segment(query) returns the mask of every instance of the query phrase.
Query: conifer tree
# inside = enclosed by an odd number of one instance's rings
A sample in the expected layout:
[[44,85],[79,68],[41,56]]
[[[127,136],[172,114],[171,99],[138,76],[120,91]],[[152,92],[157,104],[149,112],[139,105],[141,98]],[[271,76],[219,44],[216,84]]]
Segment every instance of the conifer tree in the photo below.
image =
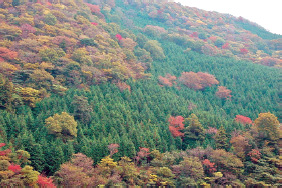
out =
[[226,149],[228,148],[227,135],[223,126],[222,125],[215,136],[215,140],[216,148],[219,149]]
[[72,104],[74,107],[74,115],[75,119],[77,119],[81,121],[82,123],[87,124],[88,124],[91,119],[91,113],[93,110],[89,104],[87,98],[88,97],[80,96],[74,96],[74,98]]
[[191,114],[188,118],[186,118],[184,122],[185,128],[183,131],[184,133],[183,144],[184,150],[189,145],[193,147],[195,147],[196,141],[203,141],[204,139],[204,129],[202,125],[199,121],[197,116],[195,114]]

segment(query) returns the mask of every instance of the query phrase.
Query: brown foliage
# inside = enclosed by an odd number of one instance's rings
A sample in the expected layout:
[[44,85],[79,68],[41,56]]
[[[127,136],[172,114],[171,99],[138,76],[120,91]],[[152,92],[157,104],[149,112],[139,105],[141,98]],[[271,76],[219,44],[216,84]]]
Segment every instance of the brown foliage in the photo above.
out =
[[202,90],[207,87],[209,87],[215,84],[219,84],[219,83],[213,75],[206,73],[200,72],[196,73],[191,71],[189,72],[184,72],[182,73],[180,79],[179,77],[179,81],[185,85],[186,86],[192,89],[197,90]]
[[159,77],[158,79],[160,84],[164,86],[170,86],[168,87],[174,86],[172,85],[177,83],[175,82],[177,78],[175,78],[177,77],[170,74],[168,72],[165,77],[159,76]]
[[216,96],[222,99],[230,99],[231,98],[231,94],[230,94],[232,91],[223,86],[218,86],[218,91],[216,92]]

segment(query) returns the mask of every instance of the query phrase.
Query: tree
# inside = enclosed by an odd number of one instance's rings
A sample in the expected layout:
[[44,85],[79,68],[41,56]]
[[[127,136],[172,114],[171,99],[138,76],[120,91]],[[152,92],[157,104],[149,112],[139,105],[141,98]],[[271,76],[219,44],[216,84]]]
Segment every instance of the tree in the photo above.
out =
[[159,42],[155,40],[150,40],[146,42],[144,46],[144,49],[151,53],[151,55],[154,59],[159,60],[161,60],[165,58],[165,55],[161,46]]
[[109,143],[108,148],[110,152],[110,157],[112,157],[112,155],[118,152],[119,144],[110,144]]
[[165,77],[159,76],[158,79],[160,84],[164,86],[170,86],[168,87],[174,86],[172,85],[177,83],[175,82],[177,78],[175,77],[177,76],[172,76],[172,75],[167,73]]
[[251,119],[248,117],[241,115],[236,115],[235,120],[235,121],[244,125],[248,124],[252,124],[253,123]]
[[75,137],[77,137],[77,123],[74,119],[74,117],[65,112],[60,113],[62,114],[55,114],[55,115],[50,117],[45,120],[45,124],[51,134],[53,134],[64,139],[71,139]]
[[245,153],[248,146],[249,146],[248,141],[244,136],[240,135],[237,136],[233,137],[232,137],[230,141],[230,142],[232,145],[234,149],[234,154],[235,154],[240,158],[243,160],[245,159]]
[[88,98],[83,96],[76,96],[78,95],[74,96],[73,101],[71,104],[74,106],[74,115],[75,119],[80,120],[82,123],[87,124],[90,122],[91,118],[91,113],[93,110],[91,106],[90,106],[88,102]]
[[216,164],[218,171],[228,172],[235,173],[239,173],[239,170],[244,166],[241,160],[231,153],[224,151],[226,150],[220,149],[218,150],[213,150],[210,156],[210,160]]
[[56,186],[54,184],[52,179],[44,176],[43,175],[39,175],[38,178],[37,183],[40,188],[46,188],[44,187],[52,188],[56,188]]
[[179,163],[179,165],[175,165],[171,167],[173,168],[173,173],[176,174],[177,177],[190,177],[197,180],[202,178],[203,176],[204,178],[204,171],[203,166],[199,159],[200,158],[194,157],[184,157],[184,160]]
[[30,87],[26,87],[24,88],[20,87],[15,89],[18,94],[21,98],[23,102],[31,107],[35,107],[36,103],[42,100],[41,96],[39,95],[41,95],[41,91],[34,89]]
[[186,86],[192,89],[197,90],[202,90],[206,87],[209,87],[215,84],[219,84],[219,83],[213,75],[206,73],[200,72],[196,73],[191,71],[189,72],[183,72],[179,78],[179,81],[185,85]]
[[218,86],[218,89],[216,93],[216,96],[222,99],[231,99],[231,95],[230,94],[232,91],[223,86]]
[[213,174],[216,170],[215,165],[216,164],[209,161],[211,160],[208,159],[206,159],[202,161],[202,163],[204,167],[205,173],[210,175]]
[[138,170],[130,158],[126,157],[122,157],[120,161],[118,162],[117,171],[118,171],[120,175],[123,180],[124,181],[130,185],[136,185],[137,181],[136,182],[139,172],[138,174]]
[[0,73],[0,91],[1,89],[0,96],[0,107],[8,109],[11,109],[11,105],[13,100],[13,96],[12,96],[14,91],[13,86],[13,84],[5,77]]
[[200,141],[200,142],[204,140],[205,136],[204,135],[204,129],[202,125],[199,121],[197,116],[195,114],[191,114],[186,120],[185,118],[184,125],[185,123],[185,128],[183,131],[184,133],[183,144],[185,148],[184,148],[185,150],[187,146],[190,145],[193,147],[197,146],[196,145],[196,141]]
[[60,170],[55,174],[55,178],[57,178],[61,181],[60,184],[66,187],[82,187],[88,185],[90,182],[90,178],[86,173],[82,172],[82,168],[76,166],[69,162],[61,165]]
[[267,113],[260,113],[258,117],[254,122],[254,127],[258,130],[258,134],[259,138],[263,140],[267,140],[271,142],[272,144],[276,143],[279,138],[279,131],[278,126],[279,128],[279,122],[276,116],[274,115],[269,112]]
[[39,173],[39,172],[33,170],[33,167],[32,167],[28,165],[26,165],[21,171],[21,172],[23,175],[25,184],[29,186],[33,186],[36,185],[38,179]]
[[50,14],[45,15],[44,22],[49,25],[53,25],[52,26],[56,25],[57,21],[57,19],[53,14],[49,13]]
[[18,52],[12,51],[9,49],[4,47],[0,47],[0,62],[5,60],[7,61],[12,60],[18,57]]
[[184,133],[180,132],[180,131],[184,129],[184,123],[183,125],[184,118],[181,116],[175,116],[177,117],[170,116],[169,120],[168,120],[170,124],[169,129],[173,136],[175,137],[182,136],[180,137],[184,136]]
[[222,125],[215,136],[215,141],[217,150],[218,149],[227,149],[228,147],[227,138],[228,140],[227,135],[223,126]]

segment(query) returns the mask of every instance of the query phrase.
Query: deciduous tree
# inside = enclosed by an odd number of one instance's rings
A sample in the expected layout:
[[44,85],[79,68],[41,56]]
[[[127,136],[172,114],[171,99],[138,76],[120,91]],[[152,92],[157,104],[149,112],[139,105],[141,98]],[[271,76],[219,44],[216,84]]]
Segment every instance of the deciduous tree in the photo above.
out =
[[74,119],[74,117],[65,112],[60,113],[62,114],[55,114],[55,115],[50,117],[45,120],[45,124],[47,127],[50,133],[55,135],[59,137],[61,137],[65,139],[72,138],[77,136],[77,123]]

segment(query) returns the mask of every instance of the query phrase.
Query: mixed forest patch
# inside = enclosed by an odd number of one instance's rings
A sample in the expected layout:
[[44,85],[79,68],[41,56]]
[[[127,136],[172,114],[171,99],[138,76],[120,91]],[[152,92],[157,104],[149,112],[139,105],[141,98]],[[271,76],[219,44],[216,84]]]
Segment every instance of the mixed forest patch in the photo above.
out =
[[279,174],[281,146],[280,128],[281,114],[279,110],[279,76],[281,72],[281,35],[272,34],[256,24],[245,19],[184,6],[164,0],[159,0],[152,3],[141,0],[36,0],[27,2],[23,0],[0,1],[0,182],[0,186],[32,186],[47,187],[64,186],[68,187],[97,186],[204,186],[281,186],[281,178]]

